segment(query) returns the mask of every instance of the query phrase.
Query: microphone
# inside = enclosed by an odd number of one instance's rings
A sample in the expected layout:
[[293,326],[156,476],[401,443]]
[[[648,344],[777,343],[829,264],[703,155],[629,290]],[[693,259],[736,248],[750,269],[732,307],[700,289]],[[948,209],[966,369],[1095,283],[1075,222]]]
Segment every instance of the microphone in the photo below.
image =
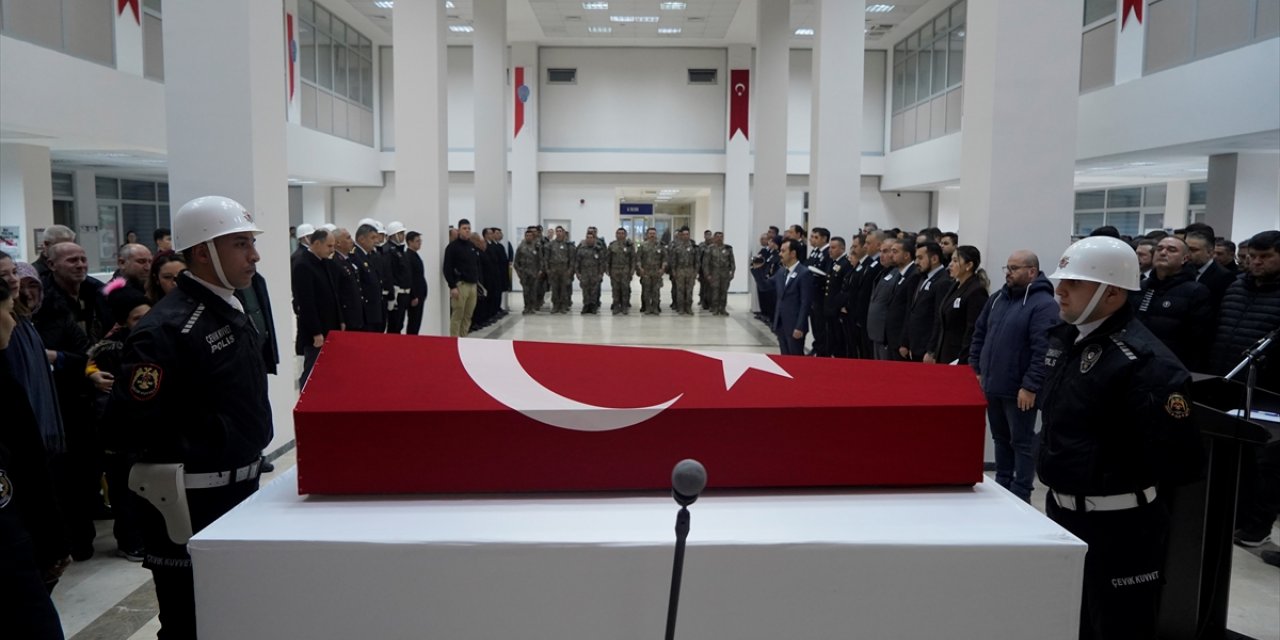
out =
[[696,501],[708,481],[705,467],[694,459],[685,459],[676,464],[672,472],[672,496],[681,508],[677,515],[675,530],[676,542],[666,624],[665,640],[673,640],[678,609],[686,542],[690,527],[690,514],[687,507]]
[[707,475],[705,467],[695,459],[685,459],[676,464],[672,472],[672,495],[675,501],[684,508],[695,502],[706,485]]

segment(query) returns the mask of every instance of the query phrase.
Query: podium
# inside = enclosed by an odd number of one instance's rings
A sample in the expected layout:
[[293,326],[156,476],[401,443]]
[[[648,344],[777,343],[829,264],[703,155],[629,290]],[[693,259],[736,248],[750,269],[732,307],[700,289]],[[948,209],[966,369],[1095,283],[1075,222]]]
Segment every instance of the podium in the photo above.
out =
[[[1160,637],[1175,640],[1212,640],[1232,637],[1226,629],[1237,496],[1243,457],[1255,455],[1255,447],[1280,438],[1280,425],[1245,419],[1231,414],[1244,409],[1246,385],[1232,380],[1193,373],[1192,398],[1194,405],[1192,415],[1202,434],[1208,461],[1206,477],[1200,482],[1177,488],[1170,503],[1171,521],[1168,558],[1178,560],[1166,563],[1166,580],[1160,604]],[[1280,411],[1280,395],[1256,388],[1253,398],[1253,411]]]

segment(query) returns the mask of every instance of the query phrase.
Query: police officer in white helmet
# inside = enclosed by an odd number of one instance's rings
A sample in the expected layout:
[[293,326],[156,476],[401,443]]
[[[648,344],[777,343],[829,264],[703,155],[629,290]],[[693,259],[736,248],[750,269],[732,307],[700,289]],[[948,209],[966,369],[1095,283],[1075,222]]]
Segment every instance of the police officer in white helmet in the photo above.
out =
[[205,196],[184,204],[173,217],[174,248],[184,254],[188,269],[179,275],[177,289],[163,299],[135,326],[123,349],[121,379],[113,388],[104,428],[109,447],[134,458],[129,487],[153,505],[140,509],[146,553],[143,565],[152,571],[160,609],[161,638],[194,638],[196,628],[191,561],[186,549],[186,540],[257,490],[261,452],[272,438],[273,430],[261,336],[234,292],[252,286],[259,257],[254,242],[261,232],[245,207],[227,197]]
[[1187,394],[1191,377],[1178,359],[1132,314],[1127,293],[1139,289],[1139,268],[1135,252],[1125,242],[1109,237],[1089,237],[1069,246],[1049,280],[1055,280],[1062,324],[1052,328],[1046,357],[1047,377],[1039,397],[1043,420],[1037,475],[1048,488],[1046,515],[1087,543],[1080,638],[1133,640],[1156,637],[1159,596],[1164,580],[1169,524],[1168,504],[1172,487],[1198,478],[1203,473],[1198,431],[1189,419],[1192,404]]

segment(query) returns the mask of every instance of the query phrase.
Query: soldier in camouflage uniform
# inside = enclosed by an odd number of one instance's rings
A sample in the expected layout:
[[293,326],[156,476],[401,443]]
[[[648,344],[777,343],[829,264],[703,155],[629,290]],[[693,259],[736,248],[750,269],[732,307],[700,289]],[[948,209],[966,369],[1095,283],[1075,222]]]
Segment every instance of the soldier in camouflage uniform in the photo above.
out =
[[736,266],[732,247],[724,244],[724,237],[722,232],[716,232],[711,243],[706,249],[703,256],[704,267],[707,279],[709,305],[713,315],[728,316],[726,308],[728,286],[734,275]]
[[608,259],[607,254],[607,249],[598,243],[595,235],[590,233],[586,237],[583,244],[576,248],[574,262],[574,271],[578,277],[583,296],[583,303],[582,314],[598,314],[600,303],[600,293],[605,267]]
[[707,273],[705,260],[710,247],[712,243],[713,235],[712,231],[708,229],[704,231],[704,239],[702,243],[697,246],[698,251],[697,270],[697,279],[699,287],[699,306],[704,310],[711,310],[710,299],[710,283]]
[[[549,280],[544,268],[541,270],[536,282],[537,311],[541,311],[546,305],[546,297],[550,290]],[[545,257],[548,244],[554,239],[554,229],[545,229],[540,225],[536,227],[537,231],[537,239],[540,250],[540,256]]]
[[547,274],[549,287],[552,295],[552,313],[568,313],[572,303],[572,282],[574,263],[574,247],[567,242],[565,230],[561,227],[557,227],[555,231],[555,239],[546,244],[543,257],[543,270]]
[[637,248],[637,270],[641,278],[642,292],[641,313],[651,315],[659,315],[661,306],[660,294],[662,286],[662,277],[666,267],[667,247],[658,242],[656,229],[650,227],[646,233],[646,240]]
[[542,269],[543,249],[535,227],[530,227],[526,230],[523,242],[516,248],[514,267],[522,288],[524,303],[523,315],[535,314],[540,304],[538,282],[539,278],[545,275]]
[[626,229],[620,228],[615,232],[616,240],[609,244],[607,258],[607,272],[610,278],[613,298],[611,309],[614,315],[623,314],[628,314],[631,306],[631,283],[636,271],[637,262],[635,244],[627,236]]
[[689,238],[689,232],[687,227],[683,227],[676,242],[674,242],[668,254],[667,263],[676,292],[676,312],[682,315],[692,315],[692,291],[698,272],[699,250]]

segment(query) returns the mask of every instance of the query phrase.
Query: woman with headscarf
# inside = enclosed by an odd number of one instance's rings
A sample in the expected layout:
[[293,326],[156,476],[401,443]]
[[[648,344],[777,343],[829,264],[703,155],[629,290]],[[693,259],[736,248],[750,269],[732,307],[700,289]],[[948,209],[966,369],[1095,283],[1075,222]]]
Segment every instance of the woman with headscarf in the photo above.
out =
[[42,303],[43,295],[40,278],[35,268],[24,262],[16,262],[6,254],[0,253],[0,280],[4,280],[9,287],[14,301],[13,305],[16,322],[6,356],[9,371],[25,392],[34,413],[47,456],[65,453],[65,435],[54,381],[49,364],[49,353],[31,319]]

